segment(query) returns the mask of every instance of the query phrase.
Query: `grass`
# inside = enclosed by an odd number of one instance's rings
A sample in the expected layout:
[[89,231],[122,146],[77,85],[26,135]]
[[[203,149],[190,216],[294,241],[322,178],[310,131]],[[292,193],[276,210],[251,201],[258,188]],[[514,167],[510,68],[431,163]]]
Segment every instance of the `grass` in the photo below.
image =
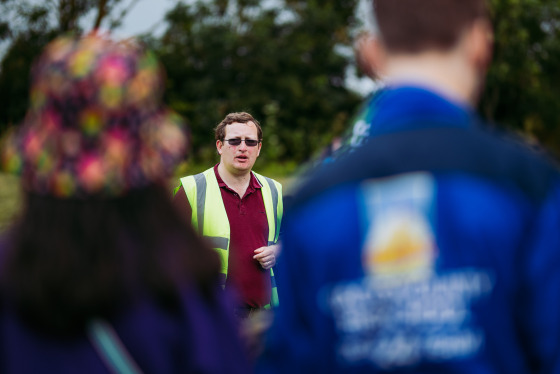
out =
[[9,225],[20,210],[22,201],[18,177],[8,174],[0,173],[0,231],[3,231]]

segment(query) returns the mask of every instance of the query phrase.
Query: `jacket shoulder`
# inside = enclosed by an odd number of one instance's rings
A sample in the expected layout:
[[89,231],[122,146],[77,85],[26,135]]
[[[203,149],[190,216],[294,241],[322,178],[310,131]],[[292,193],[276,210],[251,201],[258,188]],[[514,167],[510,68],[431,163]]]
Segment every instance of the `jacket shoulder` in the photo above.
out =
[[513,185],[534,201],[542,200],[559,179],[558,169],[545,156],[530,149],[526,146],[503,135],[477,128],[451,128],[443,127],[393,133],[371,138],[355,151],[330,164],[321,166],[312,175],[300,188],[293,203],[299,203],[335,186],[347,183],[355,183],[365,179],[378,178],[419,171],[434,173],[466,173],[499,184]]

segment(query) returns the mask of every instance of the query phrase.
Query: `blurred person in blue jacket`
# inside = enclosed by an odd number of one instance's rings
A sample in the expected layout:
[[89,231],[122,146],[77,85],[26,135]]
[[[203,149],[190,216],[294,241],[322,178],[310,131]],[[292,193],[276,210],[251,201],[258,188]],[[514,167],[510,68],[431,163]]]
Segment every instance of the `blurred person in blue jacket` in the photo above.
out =
[[346,136],[345,145],[351,149],[359,146],[365,142],[369,136],[372,121],[375,111],[374,101],[378,99],[382,91],[382,84],[374,69],[374,51],[369,47],[374,37],[370,32],[364,31],[359,34],[356,39],[354,45],[354,53],[357,66],[362,73],[376,83],[376,87],[366,97],[351,120],[351,128]]
[[373,51],[369,47],[374,38],[371,32],[363,31],[356,38],[353,46],[356,65],[359,71],[370,79],[375,82],[375,87],[364,99],[351,118],[348,127],[341,137],[334,138],[327,148],[325,148],[319,157],[319,161],[313,166],[317,166],[323,163],[328,163],[352,151],[363,144],[370,137],[371,126],[376,110],[376,103],[383,94],[383,84],[372,67],[375,65]]
[[560,373],[560,180],[557,170],[539,154],[485,127],[474,111],[491,58],[492,32],[485,0],[376,0],[374,4],[379,33],[369,44],[375,57],[374,67],[388,85],[377,103],[371,138],[356,151],[319,170],[298,192],[287,209],[279,271],[283,304],[278,308],[259,366],[259,373]]
[[134,40],[115,41],[96,33],[81,38],[63,37],[49,43],[32,70],[31,104],[22,126],[5,141],[1,160],[6,169],[21,174],[25,205],[21,216],[0,240],[0,372],[10,374],[37,373],[246,373],[250,370],[238,337],[235,322],[228,312],[232,306],[219,286],[220,263],[218,257],[207,247],[173,207],[167,192],[167,182],[175,166],[185,155],[188,143],[188,131],[182,120],[163,105],[164,75],[155,56]]

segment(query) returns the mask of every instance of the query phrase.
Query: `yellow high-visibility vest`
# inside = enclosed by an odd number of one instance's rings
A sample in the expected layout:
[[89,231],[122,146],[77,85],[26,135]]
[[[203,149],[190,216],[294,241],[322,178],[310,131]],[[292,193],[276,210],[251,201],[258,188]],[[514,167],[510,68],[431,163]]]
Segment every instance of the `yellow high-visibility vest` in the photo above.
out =
[[[212,243],[212,247],[219,253],[221,260],[222,286],[225,286],[228,270],[228,264],[230,237],[230,227],[229,222],[214,169],[210,168],[202,173],[185,177],[180,180],[192,209],[192,223],[195,229]],[[280,183],[268,177],[252,172],[260,183],[268,224],[268,245],[277,244],[283,212],[282,187]],[[272,289],[271,294],[271,304],[274,306],[278,305],[278,297],[276,283],[273,271],[271,267],[270,272]],[[265,308],[271,307],[269,303]]]

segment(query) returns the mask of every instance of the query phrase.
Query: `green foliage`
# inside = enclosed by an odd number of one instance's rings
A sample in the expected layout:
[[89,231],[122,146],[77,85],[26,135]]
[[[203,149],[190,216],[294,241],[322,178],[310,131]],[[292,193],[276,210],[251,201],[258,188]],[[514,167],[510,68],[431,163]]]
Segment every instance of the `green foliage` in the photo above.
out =
[[488,75],[486,89],[480,105],[481,111],[488,119],[535,138],[560,156],[560,81],[560,0],[491,0],[495,37],[494,60]]
[[[168,73],[166,101],[189,120],[193,133],[194,162],[208,164],[216,160],[212,128],[230,111],[249,111],[260,121],[264,131],[264,141],[260,161],[264,166],[270,162],[289,160],[302,162],[343,132],[360,98],[344,87],[344,73],[352,57],[340,51],[351,44],[350,32],[355,23],[354,13],[358,0],[291,0],[263,2],[256,0],[191,0],[179,2],[167,15],[167,30],[161,38],[143,37],[160,55]],[[495,32],[494,61],[491,66],[480,107],[484,117],[539,140],[560,157],[560,72],[560,0],[490,0]],[[0,0],[0,42],[8,42],[9,46],[0,64],[0,134],[7,126],[21,122],[27,105],[28,77],[32,61],[46,43],[60,33],[69,31],[82,32],[101,22],[110,29],[117,26],[135,0]]]
[[344,72],[351,59],[336,52],[337,47],[350,44],[350,33],[356,1],[287,1],[284,7],[264,7],[257,1],[237,1],[237,8],[230,0],[197,2],[189,5],[181,1],[167,16],[168,28],[161,40],[150,41],[161,57],[168,74],[167,100],[173,108],[189,119],[193,133],[193,149],[197,150],[194,159],[201,160],[208,156],[208,148],[214,150],[213,129],[228,112],[249,111],[260,121],[264,132],[263,150],[260,157],[264,162],[288,159],[298,161],[306,159],[314,150],[328,142],[332,136],[341,132],[359,98],[344,87]]
[[19,179],[14,176],[0,173],[0,232],[2,231],[10,225],[14,218],[20,210],[21,206],[21,194],[19,186]]
[[37,54],[48,42],[53,37],[53,33],[39,33],[31,30],[30,32],[19,35],[17,39],[13,42],[8,52],[2,61],[0,66],[0,102],[3,104],[0,107],[0,134],[8,125],[17,123],[22,120],[28,105],[28,93],[29,89],[31,65]]
[[[117,26],[120,20],[127,12],[121,11],[116,19],[109,14],[123,0],[52,0],[41,2],[33,0],[1,0],[0,5],[0,42],[7,42],[9,46],[0,63],[0,129],[0,135],[10,125],[19,123],[23,119],[28,103],[29,76],[32,63],[47,43],[58,35],[73,32],[79,34],[86,31],[90,31],[96,25],[107,19],[111,27]],[[88,25],[84,20],[91,16],[92,12],[96,13],[95,23],[90,22],[91,26],[83,31],[81,24]]]

